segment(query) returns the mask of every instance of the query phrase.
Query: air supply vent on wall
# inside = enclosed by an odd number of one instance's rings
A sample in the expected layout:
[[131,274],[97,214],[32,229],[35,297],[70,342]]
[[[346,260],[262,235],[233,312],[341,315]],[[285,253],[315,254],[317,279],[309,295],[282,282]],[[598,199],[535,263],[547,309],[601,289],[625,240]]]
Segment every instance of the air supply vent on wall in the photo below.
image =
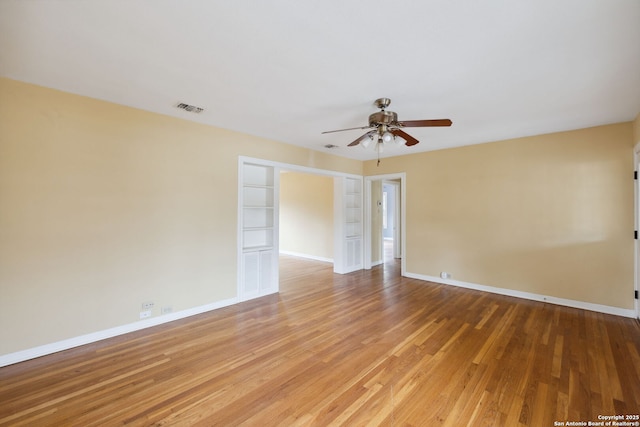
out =
[[195,106],[184,103],[180,103],[176,105],[176,108],[182,109],[188,112],[190,112],[198,114],[204,111],[204,109],[200,107]]

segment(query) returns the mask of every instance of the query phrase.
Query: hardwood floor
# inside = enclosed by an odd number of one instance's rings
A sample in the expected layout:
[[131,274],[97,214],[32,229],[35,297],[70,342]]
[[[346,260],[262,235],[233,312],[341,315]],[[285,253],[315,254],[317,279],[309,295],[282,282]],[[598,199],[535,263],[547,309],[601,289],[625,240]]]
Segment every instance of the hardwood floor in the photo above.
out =
[[311,425],[456,426],[553,426],[566,421],[596,422],[599,416],[640,415],[640,326],[635,320],[445,286],[398,277],[399,263],[391,261],[374,269],[342,276],[333,274],[330,264],[282,257],[281,294],[275,295],[0,369],[0,426],[95,426],[128,425],[277,426]]

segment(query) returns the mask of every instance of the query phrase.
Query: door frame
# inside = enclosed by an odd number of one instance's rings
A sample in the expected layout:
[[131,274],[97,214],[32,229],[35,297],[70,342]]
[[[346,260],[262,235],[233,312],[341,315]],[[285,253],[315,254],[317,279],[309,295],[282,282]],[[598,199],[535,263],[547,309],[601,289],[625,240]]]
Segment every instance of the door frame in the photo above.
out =
[[384,190],[384,184],[394,186],[394,201],[393,224],[393,240],[394,244],[393,249],[393,254],[394,258],[402,258],[402,237],[401,230],[402,230],[400,218],[401,212],[400,204],[402,199],[401,196],[400,182],[396,180],[383,180],[382,182]]
[[[636,294],[640,292],[640,241],[636,238],[634,241],[634,290]],[[640,187],[638,179],[634,179],[634,225],[636,232],[640,231]],[[637,174],[640,169],[640,141],[638,141],[634,148],[634,173]],[[640,300],[634,297],[634,306],[637,319],[640,319]]]
[[399,217],[400,221],[400,227],[401,269],[401,275],[405,277],[406,273],[406,202],[407,198],[406,183],[406,172],[368,176],[364,176],[364,269],[372,269],[371,255],[372,255],[371,249],[372,236],[371,232],[372,218],[371,204],[372,198],[372,190],[371,185],[373,181],[383,181],[390,180],[399,181],[399,192],[398,196],[400,199],[400,213]]
[[[237,176],[238,184],[237,203],[238,207],[236,216],[237,220],[237,239],[236,243],[237,257],[236,261],[237,265],[237,296],[241,297],[242,281],[243,273],[241,260],[243,255],[242,240],[242,208],[241,204],[243,198],[241,181],[242,177],[242,168],[245,163],[273,167],[275,174],[279,174],[282,170],[320,175],[335,178],[356,178],[362,181],[363,175],[345,173],[280,162],[273,161],[245,156],[238,156],[238,167]],[[271,267],[278,271],[279,267],[279,220],[274,220],[274,239],[273,250],[275,254],[275,260]],[[274,204],[275,212],[279,212],[280,198],[279,178],[274,181]],[[275,288],[274,293],[279,292],[279,278],[275,284]],[[336,198],[334,193],[334,204],[338,199],[345,203],[345,199],[341,197]],[[334,215],[334,236],[335,230],[338,225]],[[339,243],[334,241],[334,246]],[[335,263],[335,253],[334,255],[334,265]]]

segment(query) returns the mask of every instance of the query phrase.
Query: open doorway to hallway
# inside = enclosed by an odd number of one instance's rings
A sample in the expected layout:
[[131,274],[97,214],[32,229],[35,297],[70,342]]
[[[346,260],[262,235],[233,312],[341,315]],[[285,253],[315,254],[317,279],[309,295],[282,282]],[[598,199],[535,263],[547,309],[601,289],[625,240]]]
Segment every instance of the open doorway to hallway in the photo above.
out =
[[382,183],[382,204],[381,208],[382,222],[383,255],[382,253],[383,262],[393,261],[395,259],[401,258],[400,231],[400,184],[399,180],[384,180]]
[[404,275],[404,237],[405,233],[404,226],[405,221],[404,214],[404,197],[406,177],[404,173],[365,177],[365,206],[367,210],[365,214],[365,268],[371,268],[377,265],[386,264],[399,264]]

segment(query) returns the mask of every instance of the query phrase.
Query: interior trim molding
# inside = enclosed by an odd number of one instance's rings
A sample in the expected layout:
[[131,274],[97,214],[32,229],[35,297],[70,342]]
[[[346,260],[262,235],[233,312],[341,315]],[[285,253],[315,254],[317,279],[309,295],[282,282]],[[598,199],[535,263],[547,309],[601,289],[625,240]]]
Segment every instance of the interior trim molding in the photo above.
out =
[[121,335],[155,326],[229,306],[238,303],[238,298],[232,298],[180,311],[149,318],[136,322],[91,333],[40,346],[3,355],[0,355],[0,367],[6,366],[80,346]]
[[[112,328],[16,352],[0,355],[0,367],[6,366],[65,350],[121,335],[211,311],[239,303],[236,297],[213,303],[159,316]],[[636,310],[603,305],[508,289],[495,287],[450,279],[442,279],[438,277],[406,272],[405,276],[410,278],[497,294],[570,307],[636,319]]]
[[297,252],[282,250],[280,250],[279,253],[284,255],[291,256],[324,262],[332,263],[335,261],[331,258],[328,258],[311,255]]
[[406,272],[405,276],[410,278],[470,289],[497,294],[564,306],[608,314],[631,318],[636,318],[635,310],[579,301],[538,294],[478,284],[450,279],[443,279],[439,277]]
[[[640,169],[640,139],[634,147],[634,154],[633,158],[634,162],[634,230],[640,230],[640,186],[638,182],[637,175]],[[637,294],[640,290],[640,267],[639,263],[640,245],[638,239],[634,239],[634,289]],[[634,298],[635,317],[640,320],[640,301],[638,298]],[[636,119],[636,120],[640,120],[640,113]]]
[[[406,230],[406,200],[408,199],[407,190],[407,179],[406,172],[395,173],[376,175],[364,176],[364,248],[363,252],[364,256],[364,269],[369,269],[376,265],[370,261],[372,257],[371,251],[372,241],[372,225],[371,186],[373,181],[399,181],[400,207],[400,256],[401,275],[406,276]],[[380,236],[382,236],[382,230],[380,230]]]

